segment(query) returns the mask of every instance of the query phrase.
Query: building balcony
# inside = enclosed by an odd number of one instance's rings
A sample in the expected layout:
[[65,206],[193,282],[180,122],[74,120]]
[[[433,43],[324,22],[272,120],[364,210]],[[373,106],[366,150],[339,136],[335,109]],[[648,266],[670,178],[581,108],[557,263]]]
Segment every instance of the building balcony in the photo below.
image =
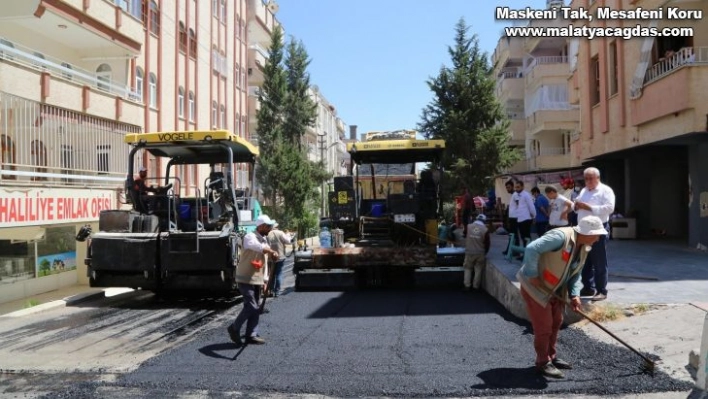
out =
[[[531,54],[543,52],[545,50],[559,50],[564,48],[566,44],[566,39],[562,37],[552,37],[530,36],[525,38],[524,37],[523,49],[526,53]],[[534,21],[528,26],[533,27],[553,27],[558,28],[568,26],[568,21],[559,18],[555,20],[538,20]]]
[[248,32],[249,42],[255,44],[257,43],[267,47],[269,46],[271,41],[270,36],[276,26],[280,26],[280,24],[275,17],[272,10],[273,5],[269,7],[263,0],[249,0],[248,8],[249,12],[248,19]]
[[568,168],[572,166],[572,157],[569,151],[563,148],[542,148],[539,155],[535,156],[532,161],[534,169],[553,169]]
[[[671,115],[678,116],[680,112],[696,108],[694,120],[687,124],[683,123],[685,132],[700,131],[705,131],[705,119],[701,116],[707,113],[708,94],[705,90],[705,84],[708,80],[708,47],[683,48],[670,58],[660,61],[648,69],[645,77],[645,81],[638,98],[631,100],[631,122],[633,126],[645,125],[657,119]],[[667,131],[662,134],[672,134]],[[668,137],[656,137],[659,139]]]
[[123,141],[126,133],[140,132],[140,126],[123,123],[107,118],[97,118],[84,113],[61,108],[0,92],[0,101],[3,105],[0,114],[6,129],[2,139],[2,146],[8,149],[0,167],[0,185],[22,185],[36,187],[68,186],[73,187],[121,187],[127,172],[126,162],[130,148]]
[[524,57],[523,40],[519,38],[512,38],[503,36],[499,40],[496,48],[492,57],[492,61],[493,63],[502,67],[506,65],[509,60],[520,60]]
[[521,159],[515,163],[510,167],[507,169],[507,173],[514,174],[527,172],[533,170],[530,166],[530,163],[528,159]]
[[259,111],[261,107],[261,103],[259,99],[259,86],[248,86],[248,111],[249,115],[256,115],[258,111]]
[[140,55],[144,34],[142,21],[132,16],[112,2],[106,1],[96,1],[88,2],[80,0],[61,1],[57,0],[22,0],[24,1],[6,2],[0,10],[0,18],[3,22],[0,26],[0,34],[13,43],[40,44],[47,50],[70,53],[78,59],[87,60],[99,55],[103,58],[114,57],[130,58]]
[[249,83],[260,85],[264,82],[264,76],[263,72],[268,58],[268,52],[261,46],[257,44],[251,44],[249,47]]
[[[26,81],[36,81],[38,87],[42,87],[47,102],[66,107],[70,103],[72,109],[79,110],[86,112],[86,104],[81,104],[83,97],[80,92],[72,92],[71,96],[62,97],[63,92],[62,87],[69,86],[80,89],[86,87],[100,96],[110,98],[113,103],[118,98],[140,104],[143,98],[138,91],[124,84],[120,84],[112,79],[111,75],[101,75],[75,66],[66,61],[42,54],[34,50],[18,44],[14,44],[5,38],[0,38],[0,64],[4,71],[0,76],[5,90],[20,93],[27,92]],[[40,81],[41,77],[46,75],[50,78],[45,81]],[[9,90],[8,87],[17,86],[17,90]],[[52,89],[59,86],[57,90]],[[28,96],[33,97],[30,92]]]
[[496,91],[496,95],[499,101],[503,103],[509,100],[520,100],[524,98],[524,80],[520,71],[518,72],[502,71],[497,78]]
[[523,119],[511,119],[510,122],[510,127],[509,127],[511,135],[509,144],[513,146],[523,146],[525,141],[526,135],[526,121]]
[[535,58],[526,70],[525,77],[525,83],[527,87],[536,86],[545,83],[567,83],[567,80],[570,75],[570,67],[567,56],[543,56]]
[[526,131],[527,137],[532,137],[537,134],[544,131],[564,130],[571,131],[577,128],[580,114],[577,108],[567,104],[567,108],[563,109],[537,110],[526,117]]

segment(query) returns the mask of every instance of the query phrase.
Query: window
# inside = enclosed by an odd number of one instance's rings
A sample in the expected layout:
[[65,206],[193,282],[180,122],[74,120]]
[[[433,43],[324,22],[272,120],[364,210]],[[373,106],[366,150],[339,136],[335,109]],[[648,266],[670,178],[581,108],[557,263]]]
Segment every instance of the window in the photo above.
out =
[[108,64],[102,64],[96,69],[97,75],[97,85],[99,89],[108,91],[110,89],[112,69]]
[[241,75],[240,77],[241,81],[240,86],[244,89],[245,89],[247,85],[247,81],[245,68],[242,68],[241,71]]
[[235,65],[235,80],[236,86],[237,88],[241,88],[241,82],[240,78],[241,74],[240,70],[240,66],[237,62]]
[[151,0],[149,6],[149,18],[150,32],[156,35],[160,35],[160,20],[159,16],[160,12],[156,2],[153,0]]
[[100,175],[109,172],[109,161],[110,145],[97,145],[97,169]]
[[246,135],[246,117],[247,116],[243,115],[241,117],[241,124],[240,129],[242,137],[245,137]]
[[617,44],[615,40],[609,44],[609,95],[611,96],[617,94],[618,90],[618,74],[619,72],[618,67],[617,48]]
[[[2,170],[15,170],[17,166],[13,165],[15,162],[15,148],[14,144],[12,140],[9,136],[2,134],[4,135],[0,135],[0,146],[1,150],[0,155],[0,160],[2,164]],[[17,176],[11,175],[2,175],[4,179],[15,180]]]
[[178,96],[177,98],[178,102],[177,106],[178,110],[178,116],[180,117],[184,117],[184,89],[183,87],[179,87],[178,92]]
[[222,130],[227,128],[226,112],[225,107],[226,106],[222,105],[220,107],[220,120]]
[[195,112],[196,114],[195,105],[195,97],[194,93],[190,90],[188,97],[189,117],[190,122],[195,120]]
[[186,53],[187,49],[187,32],[184,24],[181,20],[179,23],[179,30],[178,34],[179,38],[179,51],[185,53]]
[[222,23],[226,23],[227,19],[227,13],[226,0],[221,0],[220,3],[220,7],[221,21]]
[[135,87],[135,91],[140,101],[143,101],[143,95],[144,73],[142,69],[143,68],[138,67],[136,68]]
[[240,115],[241,114],[237,113],[235,119],[235,127],[234,125],[235,132],[237,136],[241,136],[240,125]]
[[241,19],[240,24],[240,37],[245,38],[245,31],[246,23],[244,19]]
[[[73,76],[74,75],[70,72],[65,71],[63,72],[62,73],[62,77],[68,80],[71,80]],[[69,70],[72,70],[73,68],[71,65],[65,62],[62,62],[61,66]]]
[[149,77],[149,105],[152,107],[157,107],[157,79],[155,74],[150,72]]
[[218,124],[218,106],[216,101],[213,101],[212,106],[212,127],[216,127]]
[[240,38],[241,37],[240,30],[240,25],[241,23],[239,15],[236,15],[236,17],[235,24],[236,22],[235,36],[236,38]]
[[212,10],[213,16],[218,18],[219,14],[218,15],[219,11],[218,2],[220,0],[212,0]]
[[196,35],[194,30],[190,28],[189,31],[189,56],[192,58],[196,59],[197,55],[197,40]]
[[598,56],[596,56],[591,59],[590,70],[592,74],[591,79],[592,79],[591,98],[591,105],[597,105],[600,101],[600,65]]
[[[47,169],[42,167],[44,167],[47,165],[47,155],[46,148],[41,140],[33,140],[31,143],[31,161],[32,165],[38,167],[33,170],[38,173],[46,173]],[[34,176],[30,179],[33,181],[44,181],[48,179],[42,176]]]

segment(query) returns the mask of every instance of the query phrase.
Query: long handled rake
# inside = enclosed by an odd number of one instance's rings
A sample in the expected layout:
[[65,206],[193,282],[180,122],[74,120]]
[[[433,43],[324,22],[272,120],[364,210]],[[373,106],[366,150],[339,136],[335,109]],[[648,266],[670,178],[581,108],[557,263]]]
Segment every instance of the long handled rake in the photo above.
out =
[[[643,354],[620,338],[606,328],[597,321],[592,318],[587,314],[580,310],[576,310],[579,314],[606,333],[630,350],[639,356],[643,359],[643,363],[640,367],[643,372],[650,374],[653,378],[656,368],[656,363]],[[559,295],[554,294],[555,297],[560,300],[569,305],[571,304],[568,300],[564,300],[558,296]]]

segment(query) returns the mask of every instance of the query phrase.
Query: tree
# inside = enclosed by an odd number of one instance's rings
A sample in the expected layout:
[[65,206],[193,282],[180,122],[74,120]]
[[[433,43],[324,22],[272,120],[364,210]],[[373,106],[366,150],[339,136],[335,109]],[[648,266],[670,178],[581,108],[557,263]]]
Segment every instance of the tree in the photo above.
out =
[[264,67],[264,82],[258,94],[261,106],[256,115],[258,122],[258,126],[256,130],[260,154],[256,164],[256,176],[266,198],[270,199],[273,216],[277,217],[281,214],[278,205],[278,199],[282,191],[280,174],[282,170],[283,160],[283,114],[287,97],[286,73],[282,65],[284,54],[283,32],[278,25],[272,32],[268,59]]
[[310,80],[307,69],[310,63],[308,54],[302,42],[291,39],[288,45],[285,63],[286,70],[287,96],[284,112],[284,120],[283,133],[285,145],[283,149],[283,156],[284,166],[281,170],[283,177],[283,192],[288,194],[284,196],[285,221],[291,225],[298,225],[298,235],[303,236],[308,225],[307,221],[312,219],[312,210],[313,200],[319,197],[317,189],[328,177],[321,163],[313,163],[308,159],[307,148],[303,146],[303,139],[308,127],[313,127],[317,117],[317,103],[309,96]]
[[480,51],[477,34],[468,35],[469,28],[462,17],[455,27],[456,33],[454,46],[448,48],[453,67],[442,66],[437,77],[428,79],[427,83],[434,96],[433,100],[423,109],[418,129],[426,139],[442,139],[446,141],[446,149],[442,164],[445,171],[443,179],[445,200],[466,188],[472,192],[484,192],[489,186],[492,178],[521,158],[518,151],[508,146],[509,134],[509,121],[502,107],[495,97],[495,82],[487,54]]

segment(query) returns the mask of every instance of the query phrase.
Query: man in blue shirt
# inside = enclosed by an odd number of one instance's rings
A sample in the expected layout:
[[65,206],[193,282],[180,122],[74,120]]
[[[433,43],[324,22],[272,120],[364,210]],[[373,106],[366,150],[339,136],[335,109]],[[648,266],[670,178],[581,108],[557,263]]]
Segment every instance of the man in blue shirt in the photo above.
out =
[[563,319],[563,307],[569,301],[574,312],[580,309],[581,271],[593,243],[597,242],[600,236],[608,234],[599,218],[595,216],[586,216],[574,227],[561,227],[551,230],[528,245],[525,250],[524,264],[516,276],[521,285],[521,295],[525,302],[534,333],[534,346],[536,353],[536,366],[539,372],[545,376],[556,378],[564,378],[563,373],[558,369],[571,369],[572,365],[556,357],[556,342]]
[[541,194],[538,186],[531,189],[531,193],[534,199],[534,203],[536,210],[535,225],[536,223],[536,230],[538,237],[543,236],[548,229],[550,210],[550,205],[549,201],[545,196]]

